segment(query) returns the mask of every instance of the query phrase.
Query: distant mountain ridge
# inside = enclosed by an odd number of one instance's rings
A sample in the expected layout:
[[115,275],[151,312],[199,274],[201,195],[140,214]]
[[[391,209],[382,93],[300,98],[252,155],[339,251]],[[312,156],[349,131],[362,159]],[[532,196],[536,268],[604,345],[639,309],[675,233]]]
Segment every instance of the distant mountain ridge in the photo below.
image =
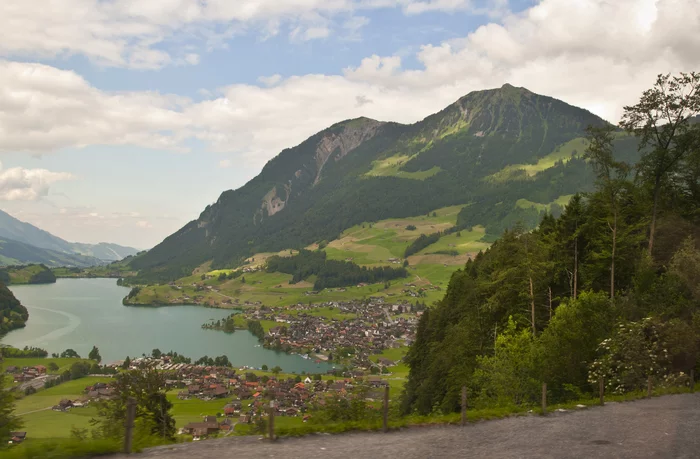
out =
[[[519,220],[522,215],[540,215],[523,207],[526,202],[547,203],[592,187],[595,178],[581,157],[585,127],[607,123],[594,114],[561,101],[506,84],[501,88],[470,93],[439,112],[411,125],[361,118],[340,122],[314,135],[294,148],[286,149],[266,164],[260,174],[239,189],[226,191],[195,220],[189,223],[148,252],[134,258],[129,265],[140,272],[140,281],[165,281],[188,275],[200,264],[211,261],[213,268],[236,266],[251,254],[303,247],[314,242],[333,239],[346,229],[358,223],[420,215],[440,207],[470,203],[459,216],[458,225],[484,224],[488,234],[495,235],[501,229],[491,221],[496,213],[500,221]],[[618,149],[631,157],[636,150],[636,141],[620,137]]]
[[61,266],[69,266],[86,267],[120,260],[128,256],[137,254],[138,250],[133,248],[109,243],[90,244],[69,242],[35,226],[19,220],[0,209],[0,264],[43,263],[50,267]]

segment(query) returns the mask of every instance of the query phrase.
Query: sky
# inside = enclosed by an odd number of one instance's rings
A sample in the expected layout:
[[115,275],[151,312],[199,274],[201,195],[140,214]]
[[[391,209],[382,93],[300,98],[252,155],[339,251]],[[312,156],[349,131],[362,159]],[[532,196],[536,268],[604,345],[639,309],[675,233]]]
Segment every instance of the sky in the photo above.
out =
[[618,122],[624,106],[634,104],[644,90],[652,86],[657,74],[700,70],[700,0],[131,0],[2,0],[0,12],[0,209],[69,241],[119,243],[145,250],[192,220],[225,190],[238,188],[255,176],[270,158],[340,120],[364,116],[385,121],[415,122],[443,108],[471,91],[499,87],[506,82],[586,108],[612,122]]

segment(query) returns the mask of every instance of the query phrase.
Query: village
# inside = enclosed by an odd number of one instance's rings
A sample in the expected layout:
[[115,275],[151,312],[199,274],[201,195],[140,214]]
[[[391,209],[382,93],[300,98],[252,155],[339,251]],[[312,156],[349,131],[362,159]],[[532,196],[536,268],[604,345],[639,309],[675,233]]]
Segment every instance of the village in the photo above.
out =
[[[180,435],[191,435],[195,441],[218,434],[231,434],[236,425],[250,425],[269,416],[271,406],[275,416],[298,418],[303,422],[309,421],[315,407],[324,406],[324,397],[348,397],[357,389],[367,389],[367,397],[379,398],[382,394],[378,389],[388,385],[387,381],[376,375],[367,375],[359,370],[349,371],[329,370],[326,375],[287,375],[283,376],[263,374],[244,368],[238,370],[228,367],[221,367],[170,363],[168,356],[161,359],[155,359],[150,357],[134,359],[130,368],[150,367],[164,373],[166,378],[166,389],[169,394],[177,393],[177,399],[183,401],[221,401],[218,409],[209,413],[202,413],[202,422],[191,422],[178,429]],[[97,389],[92,387],[85,390],[92,391]],[[111,389],[108,385],[101,390]]]
[[[263,306],[231,315],[239,322],[259,321],[270,325],[264,336],[260,337],[265,347],[301,355],[308,358],[347,364],[355,368],[371,368],[374,364],[368,359],[371,355],[380,354],[387,349],[409,346],[415,338],[416,327],[422,311],[415,311],[416,307],[409,303],[389,304],[382,298],[373,297],[366,301],[328,302],[319,304],[300,304],[275,308]],[[394,362],[383,360],[378,362],[380,367],[392,366]],[[204,324],[208,328],[224,328],[215,324]]]
[[325,403],[324,398],[328,396],[339,397],[348,397],[356,387],[378,388],[388,384],[377,376],[333,379],[322,379],[321,375],[288,377],[266,376],[259,376],[251,372],[239,374],[230,369],[198,367],[194,368],[184,368],[168,375],[177,379],[168,379],[167,385],[179,388],[177,397],[181,400],[199,399],[204,400],[221,399],[225,403],[218,413],[211,413],[203,416],[202,422],[189,423],[178,430],[181,435],[192,435],[194,441],[216,434],[229,434],[236,424],[247,425],[270,416],[270,409],[274,410],[274,416],[299,418],[304,422],[308,421],[313,414],[314,407]]

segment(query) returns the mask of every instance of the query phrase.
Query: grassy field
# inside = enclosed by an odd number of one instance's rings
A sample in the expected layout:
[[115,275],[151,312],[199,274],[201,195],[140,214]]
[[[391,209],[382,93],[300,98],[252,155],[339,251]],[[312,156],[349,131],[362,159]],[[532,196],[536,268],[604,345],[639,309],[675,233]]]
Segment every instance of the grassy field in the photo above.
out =
[[16,401],[16,412],[21,415],[30,412],[54,406],[62,399],[75,399],[85,396],[84,391],[85,387],[90,386],[98,382],[109,382],[112,378],[104,377],[86,377],[79,379],[65,382],[51,388],[43,389],[32,395],[24,397]]
[[16,285],[23,284],[27,284],[33,276],[46,270],[45,268],[40,265],[30,265],[12,268],[8,270],[9,275],[10,279],[10,284]]
[[370,356],[370,360],[376,362],[380,358],[385,358],[396,362],[404,358],[409,348],[406,346],[402,346],[403,347],[385,349],[381,354],[377,354]]
[[73,400],[84,396],[84,388],[98,382],[109,382],[111,378],[87,377],[72,381],[68,381],[52,388],[41,390],[32,395],[24,397],[16,401],[15,411],[21,418],[24,423],[23,430],[27,431],[32,438],[66,438],[70,436],[72,428],[89,428],[90,419],[96,416],[95,407],[74,408],[68,412],[55,412],[49,409],[63,399],[69,399]]
[[[42,365],[47,367],[47,373],[52,374],[60,374],[69,369],[72,364],[78,362],[84,362],[93,363],[95,362],[85,359],[63,358],[7,358],[0,362],[0,373],[4,373],[5,369],[10,366],[15,366],[20,368],[25,367],[32,367],[38,365]],[[54,363],[60,368],[56,371],[50,371],[48,367],[50,363]]]
[[373,161],[371,170],[364,175],[371,177],[393,176],[410,179],[421,180],[431,177],[442,171],[441,167],[435,166],[430,169],[425,171],[409,172],[401,170],[401,167],[417,155],[411,156],[400,154],[398,154],[385,159]]
[[[209,264],[202,265],[193,275],[177,280],[174,286],[162,285],[143,287],[136,300],[144,304],[196,304],[228,308],[241,307],[259,302],[268,306],[281,306],[368,298],[372,296],[389,297],[393,300],[417,301],[415,297],[403,291],[406,283],[413,283],[421,287],[436,285],[445,287],[452,273],[465,264],[469,257],[488,247],[489,243],[483,241],[484,229],[476,226],[472,231],[463,231],[445,236],[435,243],[409,258],[409,278],[391,281],[387,289],[383,283],[360,287],[355,286],[347,287],[342,291],[327,289],[315,295],[308,294],[313,288],[313,279],[290,285],[291,275],[279,273],[269,273],[262,271],[247,273],[236,279],[218,281],[219,274],[229,274],[231,270],[209,270]],[[458,213],[465,205],[457,205],[434,210],[426,215],[358,224],[346,230],[335,240],[329,242],[324,249],[329,260],[350,260],[362,266],[400,266],[406,247],[422,234],[430,234],[453,227],[456,223]],[[272,255],[289,256],[292,252],[286,250],[278,253],[259,253],[250,257],[248,267],[260,266]],[[428,290],[420,300],[429,304],[441,298],[445,291]],[[328,310],[320,310],[317,314],[326,315],[332,312]],[[308,248],[314,250],[319,247],[315,243]],[[202,279],[203,274],[209,275],[209,279]],[[453,251],[457,252],[456,257],[448,253]],[[398,260],[393,265],[390,259]],[[262,324],[267,328],[274,325]]]
[[572,158],[583,154],[586,148],[585,139],[580,137],[561,145],[553,152],[541,158],[534,164],[518,164],[506,166],[504,169],[488,177],[487,180],[491,180],[497,182],[502,182],[510,180],[517,176],[520,171],[524,171],[527,177],[532,177],[538,173],[550,168],[560,161],[566,163]]
[[538,203],[534,202],[524,199],[520,199],[516,202],[516,206],[524,209],[533,207],[539,211],[550,211],[553,204],[557,204],[563,208],[567,205],[573,196],[574,195],[562,195],[555,200],[550,203],[546,204]]

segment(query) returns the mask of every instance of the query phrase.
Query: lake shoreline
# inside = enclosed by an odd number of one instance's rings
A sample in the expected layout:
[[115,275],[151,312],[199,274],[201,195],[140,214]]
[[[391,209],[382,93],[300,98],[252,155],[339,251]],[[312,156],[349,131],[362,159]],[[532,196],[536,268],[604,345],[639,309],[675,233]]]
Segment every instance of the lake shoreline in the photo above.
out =
[[258,339],[246,330],[231,335],[211,333],[201,328],[201,324],[208,320],[222,319],[232,313],[234,308],[214,308],[197,305],[180,305],[176,308],[145,306],[124,307],[121,301],[129,287],[117,286],[110,278],[73,279],[61,278],[54,284],[10,286],[12,291],[29,311],[29,320],[24,328],[15,330],[0,338],[0,343],[16,347],[33,346],[45,349],[50,353],[60,353],[70,348],[85,357],[93,345],[98,347],[105,362],[122,361],[127,355],[133,358],[144,354],[149,355],[154,348],[166,352],[172,351],[195,360],[205,356],[212,357],[226,355],[235,367],[248,366],[258,368],[263,365],[278,366],[289,372],[325,372],[331,366],[315,364],[298,356],[260,347]]

